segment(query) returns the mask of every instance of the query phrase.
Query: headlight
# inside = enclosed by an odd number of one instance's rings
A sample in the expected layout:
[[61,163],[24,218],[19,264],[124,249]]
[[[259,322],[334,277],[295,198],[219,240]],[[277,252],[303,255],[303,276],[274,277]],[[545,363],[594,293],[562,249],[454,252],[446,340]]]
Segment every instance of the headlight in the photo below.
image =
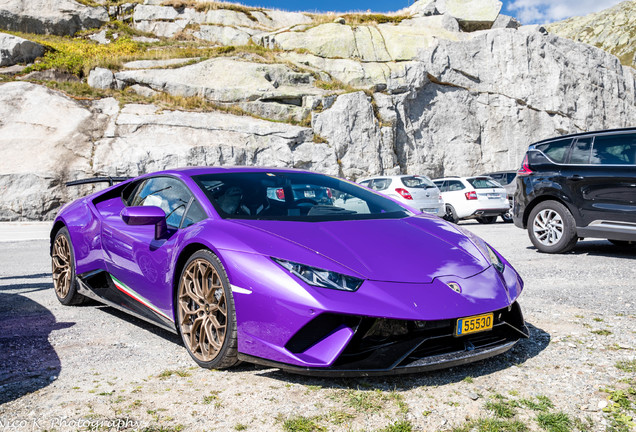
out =
[[471,240],[471,241],[482,253],[500,273],[504,271],[504,264],[499,257],[489,245],[481,238],[470,231],[461,227],[455,225],[454,227],[463,234]]
[[345,291],[356,291],[364,281],[358,278],[353,277],[330,271],[272,257],[273,260],[308,284],[313,286],[325,288],[334,289]]
[[488,253],[490,260],[492,264],[500,273],[503,272],[504,268],[504,264],[503,263],[499,257],[494,251],[491,247],[484,242],[485,245],[488,251]]

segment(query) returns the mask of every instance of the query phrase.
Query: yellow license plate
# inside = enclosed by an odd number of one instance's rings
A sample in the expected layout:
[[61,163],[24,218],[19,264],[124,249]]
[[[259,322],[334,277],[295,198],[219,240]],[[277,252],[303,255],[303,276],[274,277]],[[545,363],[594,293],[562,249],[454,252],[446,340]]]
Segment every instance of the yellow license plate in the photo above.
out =
[[455,336],[461,336],[473,333],[490,330],[493,328],[493,313],[488,313],[490,314],[486,314],[463,318],[458,319],[456,329]]

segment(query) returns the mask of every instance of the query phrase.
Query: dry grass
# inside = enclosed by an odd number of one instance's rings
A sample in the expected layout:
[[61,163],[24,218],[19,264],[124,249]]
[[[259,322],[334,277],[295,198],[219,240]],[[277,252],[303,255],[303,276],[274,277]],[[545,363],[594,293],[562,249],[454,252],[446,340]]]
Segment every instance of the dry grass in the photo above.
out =
[[[40,43],[46,48],[45,54],[32,65],[27,68],[24,73],[41,70],[54,69],[71,73],[81,78],[88,76],[89,72],[96,67],[102,67],[116,71],[122,69],[124,63],[136,60],[162,60],[176,58],[198,58],[202,60],[219,57],[232,56],[251,56],[250,60],[271,63],[276,61],[276,51],[268,49],[253,43],[243,46],[215,46],[211,44],[206,45],[198,41],[184,41],[172,40],[149,44],[136,42],[126,35],[109,44],[105,45],[86,39],[47,35],[24,34],[17,32],[10,32],[20,37]],[[118,30],[127,28],[126,24],[116,22],[110,23],[121,33],[125,32]]]
[[343,14],[328,13],[324,14],[307,14],[312,18],[314,25],[317,25],[334,22],[335,18],[344,18],[347,25],[357,26],[360,25],[370,25],[388,23],[392,23],[397,24],[406,19],[411,18],[407,15],[391,15],[372,13],[349,13]]
[[199,12],[206,12],[212,10],[225,9],[245,14],[252,21],[258,21],[256,17],[252,15],[252,11],[260,11],[264,9],[260,8],[249,7],[238,4],[225,2],[199,2],[191,0],[167,0],[161,3],[162,6],[168,6],[176,9],[187,8],[192,8]]

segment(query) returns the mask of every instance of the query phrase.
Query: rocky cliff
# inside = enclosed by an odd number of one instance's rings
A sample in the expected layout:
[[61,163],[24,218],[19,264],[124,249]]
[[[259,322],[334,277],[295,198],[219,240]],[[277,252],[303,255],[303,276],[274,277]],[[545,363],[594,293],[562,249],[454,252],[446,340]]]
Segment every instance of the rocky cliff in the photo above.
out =
[[603,11],[585,16],[572,18],[545,26],[551,33],[574,40],[592,45],[605,50],[617,56],[624,65],[636,67],[636,0],[628,0]]
[[[186,1],[86,4],[71,8],[65,3],[56,14],[52,5],[45,16],[38,16],[32,0],[11,0],[0,8],[0,24],[16,33],[0,45],[0,59],[7,64],[27,61],[0,70],[0,220],[52,218],[61,204],[91,190],[63,188],[64,181],[96,175],[131,175],[183,165],[257,165],[304,168],[354,179],[372,174],[469,175],[489,170],[517,168],[528,144],[544,138],[565,133],[636,125],[635,72],[606,51],[548,33],[539,26],[520,26],[516,20],[499,14],[501,3],[495,0],[420,0],[411,7],[393,14],[312,14],[250,8],[234,4]],[[29,16],[7,26],[3,17]]]

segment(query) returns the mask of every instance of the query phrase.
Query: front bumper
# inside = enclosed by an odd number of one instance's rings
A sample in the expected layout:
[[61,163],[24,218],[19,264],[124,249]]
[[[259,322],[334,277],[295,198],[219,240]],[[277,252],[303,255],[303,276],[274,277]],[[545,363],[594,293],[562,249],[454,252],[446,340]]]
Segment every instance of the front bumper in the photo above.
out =
[[352,329],[353,334],[345,349],[330,367],[306,367],[287,364],[239,353],[239,359],[266,366],[279,368],[289,372],[304,375],[341,377],[346,376],[370,376],[415,373],[457,366],[485,359],[510,350],[520,339],[530,337],[519,306],[516,302],[509,307],[494,312],[494,325],[492,330],[459,337],[454,336],[456,320],[422,321],[391,320],[379,318],[359,317],[331,314],[323,314],[306,325],[285,345],[288,350],[299,354],[308,351],[344,328]]

